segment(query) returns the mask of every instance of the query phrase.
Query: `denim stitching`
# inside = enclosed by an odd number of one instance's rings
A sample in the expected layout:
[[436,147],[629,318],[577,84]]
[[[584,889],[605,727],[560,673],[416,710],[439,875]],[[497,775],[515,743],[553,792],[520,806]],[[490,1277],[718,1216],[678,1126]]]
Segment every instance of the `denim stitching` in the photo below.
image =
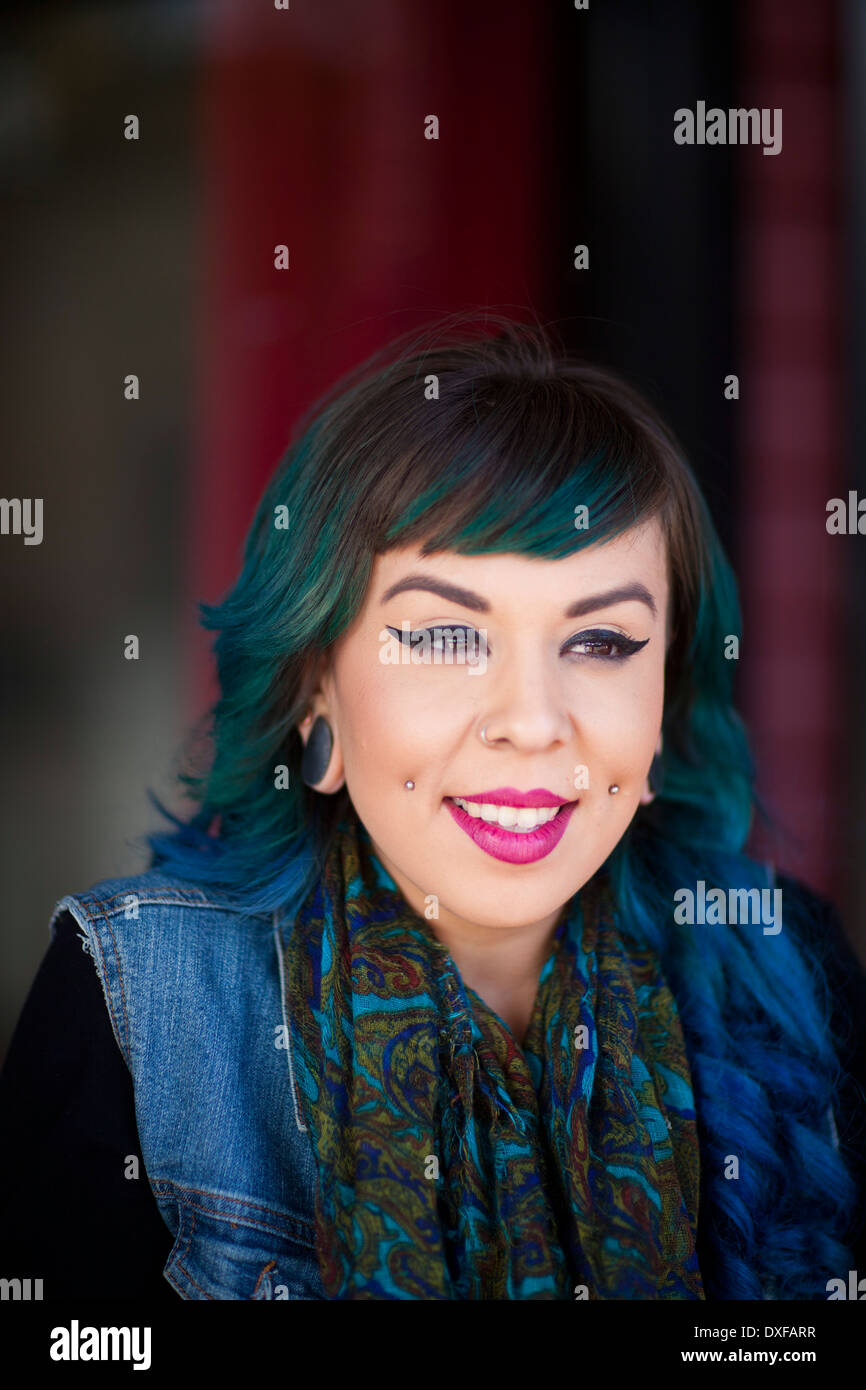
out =
[[292,1099],[297,1129],[302,1132],[308,1132],[307,1127],[302,1121],[300,1115],[293,1068],[290,1033],[286,1000],[286,984],[283,953],[281,947],[280,931],[276,911],[273,915],[274,938],[280,981],[280,990],[283,1021],[286,1032],[286,1049]]
[[291,1228],[291,1217],[277,1227],[270,1227],[262,1222],[246,1221],[238,1214],[234,1219],[227,1213],[206,1207],[193,1202],[185,1202],[184,1205],[191,1211],[223,1222],[233,1228],[240,1227],[280,1239],[288,1239],[310,1250],[315,1250],[315,1240],[304,1238],[304,1232]]
[[[97,897],[94,891],[81,895],[83,901],[92,903],[101,910],[104,916],[114,915],[125,910],[130,895],[134,896],[139,905],[187,906],[222,911],[251,918],[265,919],[268,914],[264,912],[244,912],[236,904],[211,900],[193,890],[175,890],[170,893],[163,893],[153,890],[140,894],[128,887],[105,898]],[[113,907],[119,898],[122,902]]]
[[112,936],[117,966],[117,975],[124,1012],[124,1027],[121,1031],[116,1012],[114,991],[109,984],[106,960],[94,917],[88,914],[88,918],[92,931],[92,939],[91,944],[95,946],[98,953],[98,973],[112,1023],[112,1028],[127,1067],[131,1070],[131,1066],[128,1031],[126,1024],[125,1003],[122,979],[115,940]]
[[[131,1061],[131,1048],[122,969],[120,955],[115,937],[109,919],[105,917],[105,924],[114,952],[116,975],[120,993],[123,1016],[123,1031],[126,1041],[125,1053],[128,1067],[132,1070]],[[100,954],[102,957],[102,947],[97,934],[94,930],[94,935],[100,948]]]
[[[190,1209],[229,1222],[234,1218],[242,1222],[246,1213],[246,1224],[253,1228],[266,1231],[271,1234],[296,1236],[303,1243],[315,1244],[311,1238],[304,1239],[305,1231],[314,1232],[314,1223],[265,1205],[248,1201],[242,1198],[221,1198],[219,1194],[205,1189],[197,1189],[176,1184],[171,1180],[150,1177],[155,1196],[169,1196]],[[232,1202],[241,1210],[228,1212],[187,1200],[186,1193],[220,1202]],[[255,1218],[254,1212],[261,1212],[272,1218],[271,1229],[267,1227],[265,1221]]]
[[[276,1268],[276,1260],[271,1260],[265,1265],[260,1273],[255,1285],[252,1297],[256,1299],[262,1279]],[[271,1280],[270,1296],[272,1296],[273,1289]]]
[[190,1231],[186,1246],[182,1256],[177,1257],[176,1264],[193,1286],[209,1301],[213,1301],[213,1296],[208,1293],[193,1277],[185,1266],[182,1261],[187,1258],[190,1249],[195,1228],[195,1216],[193,1213],[190,1223]]

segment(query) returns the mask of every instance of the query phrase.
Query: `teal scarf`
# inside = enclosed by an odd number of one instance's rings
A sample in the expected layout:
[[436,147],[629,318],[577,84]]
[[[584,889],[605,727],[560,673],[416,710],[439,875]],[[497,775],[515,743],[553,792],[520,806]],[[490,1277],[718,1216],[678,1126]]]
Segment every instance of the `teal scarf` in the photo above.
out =
[[426,921],[412,910],[374,852],[367,833],[352,811],[338,828],[318,883],[294,921],[285,950],[287,1004],[294,1075],[317,1166],[317,1250],[325,1294],[334,1299],[703,1299],[695,1242],[699,1181],[699,1149],[687,1058],[675,1003],[652,954],[627,947],[616,929],[603,873],[598,873],[570,902],[540,976],[531,1022],[521,1050],[501,1018],[462,980],[453,959]]

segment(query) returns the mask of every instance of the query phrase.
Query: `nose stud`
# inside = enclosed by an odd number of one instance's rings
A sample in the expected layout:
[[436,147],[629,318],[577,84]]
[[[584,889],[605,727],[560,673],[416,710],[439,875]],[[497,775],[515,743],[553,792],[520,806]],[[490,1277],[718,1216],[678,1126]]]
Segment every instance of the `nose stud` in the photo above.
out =
[[618,784],[612,784],[609,788],[609,794],[615,794],[619,792],[620,788]]
[[408,780],[404,782],[404,787],[409,790],[414,789],[415,785],[414,781]]

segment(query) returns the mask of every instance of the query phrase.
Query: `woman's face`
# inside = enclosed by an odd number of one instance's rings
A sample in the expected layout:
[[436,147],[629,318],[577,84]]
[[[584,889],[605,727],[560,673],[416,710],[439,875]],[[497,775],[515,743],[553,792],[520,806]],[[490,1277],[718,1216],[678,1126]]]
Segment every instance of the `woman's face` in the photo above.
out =
[[[414,545],[377,556],[363,608],[333,649],[311,710],[326,715],[335,734],[332,761],[318,791],[337,791],[343,782],[381,860],[416,913],[434,915],[451,926],[514,928],[549,919],[590,879],[626,831],[645,792],[647,774],[659,740],[663,707],[668,579],[664,537],[657,520],[557,561],[510,555],[464,556],[450,550],[422,558]],[[565,805],[545,827],[523,833],[500,824],[512,818],[495,804],[542,788]],[[388,628],[419,644],[419,629],[470,629],[465,652],[443,633],[428,633],[423,646],[404,645]],[[619,656],[618,639],[645,644],[630,655]],[[473,799],[470,813],[455,806],[452,798]]]

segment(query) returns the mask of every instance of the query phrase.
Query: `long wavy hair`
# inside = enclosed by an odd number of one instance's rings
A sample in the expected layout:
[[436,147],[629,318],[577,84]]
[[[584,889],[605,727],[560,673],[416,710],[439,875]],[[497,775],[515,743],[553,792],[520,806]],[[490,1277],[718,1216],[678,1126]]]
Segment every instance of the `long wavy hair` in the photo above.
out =
[[[831,1026],[832,1001],[822,961],[805,944],[815,932],[805,895],[785,902],[784,929],[772,936],[749,924],[677,925],[673,894],[701,879],[723,890],[771,887],[772,871],[743,852],[758,803],[746,730],[733,705],[730,637],[741,635],[737,587],[698,484],[673,434],[641,395],[613,373],[568,358],[547,328],[487,313],[481,333],[471,315],[453,316],[395,340],[339,382],[303,417],[261,501],[246,540],[242,573],[220,604],[199,604],[203,626],[214,631],[220,695],[208,717],[206,764],[179,773],[196,813],[185,821],[149,795],[175,828],[149,836],[151,867],[229,895],[241,912],[297,908],[320,870],[336,825],[351,807],[346,789],[324,797],[301,782],[298,723],[306,712],[321,660],[363,604],[375,555],[414,542],[426,554],[449,548],[464,554],[502,552],[557,559],[657,516],[667,539],[671,589],[670,640],[666,658],[662,790],[648,807],[642,805],[606,862],[622,934],[656,950],[680,1011],[691,1069],[702,1149],[698,1249],[706,1296],[719,1299],[826,1298],[827,1279],[846,1275],[852,1257],[844,1242],[854,1205],[854,1184],[833,1141],[832,1106],[842,1074]],[[584,531],[573,524],[576,504],[587,504],[593,524]]]

